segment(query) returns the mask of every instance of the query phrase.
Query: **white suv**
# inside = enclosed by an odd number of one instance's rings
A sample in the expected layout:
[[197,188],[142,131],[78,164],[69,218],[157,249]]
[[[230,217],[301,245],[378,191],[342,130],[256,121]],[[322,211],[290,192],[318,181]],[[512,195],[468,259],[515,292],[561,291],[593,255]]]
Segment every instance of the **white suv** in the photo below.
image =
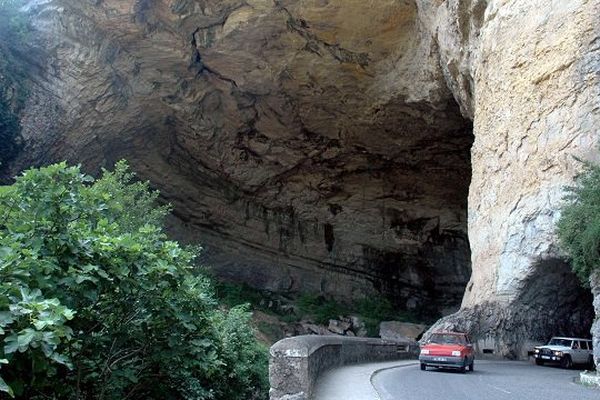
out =
[[559,363],[564,368],[570,368],[575,364],[586,364],[590,367],[594,367],[592,341],[588,339],[564,337],[553,337],[546,346],[535,346],[533,355],[537,365],[542,365],[545,363]]

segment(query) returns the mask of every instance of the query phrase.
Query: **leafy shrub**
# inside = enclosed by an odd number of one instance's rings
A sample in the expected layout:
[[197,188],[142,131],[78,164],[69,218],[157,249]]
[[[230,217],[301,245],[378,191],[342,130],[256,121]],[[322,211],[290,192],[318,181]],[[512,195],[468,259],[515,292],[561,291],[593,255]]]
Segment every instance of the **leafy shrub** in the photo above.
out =
[[168,208],[156,206],[157,193],[149,191],[147,183],[135,182],[125,163],[120,162],[114,172],[104,171],[102,178],[96,181],[64,163],[25,172],[13,185],[0,190],[0,339],[5,343],[0,355],[0,390],[23,399],[250,399],[264,396],[266,385],[266,352],[255,342],[246,309],[238,307],[226,312],[218,308],[208,279],[192,272],[194,252],[168,240],[160,227]]
[[266,293],[257,289],[255,289],[246,284],[240,284],[225,282],[215,281],[214,282],[215,293],[220,302],[230,307],[246,304],[252,305],[254,308],[268,311],[268,307],[264,307],[263,305],[268,297]]
[[328,299],[322,296],[309,294],[303,294],[298,300],[298,308],[303,315],[311,315],[315,323],[327,325],[330,318],[331,319],[336,319],[343,315],[347,315],[348,308],[332,299]]
[[561,216],[557,226],[557,232],[561,245],[569,255],[572,260],[572,266],[574,271],[584,282],[588,281],[590,273],[594,270],[600,268],[600,166],[585,162],[585,170],[577,177],[575,186],[569,188],[565,198],[566,202],[561,211]]

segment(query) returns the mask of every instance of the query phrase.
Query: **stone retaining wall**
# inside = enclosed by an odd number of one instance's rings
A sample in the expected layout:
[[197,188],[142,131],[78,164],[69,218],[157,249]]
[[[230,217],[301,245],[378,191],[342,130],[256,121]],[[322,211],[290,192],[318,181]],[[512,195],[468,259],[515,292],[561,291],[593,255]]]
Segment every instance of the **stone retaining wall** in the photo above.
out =
[[381,339],[369,338],[359,338],[335,336],[315,336],[300,336],[284,339],[271,346],[270,353],[269,377],[271,386],[270,393],[270,400],[311,400],[315,383],[320,375],[328,369],[354,363],[385,361],[409,358],[417,354],[417,343],[406,341],[385,341]]

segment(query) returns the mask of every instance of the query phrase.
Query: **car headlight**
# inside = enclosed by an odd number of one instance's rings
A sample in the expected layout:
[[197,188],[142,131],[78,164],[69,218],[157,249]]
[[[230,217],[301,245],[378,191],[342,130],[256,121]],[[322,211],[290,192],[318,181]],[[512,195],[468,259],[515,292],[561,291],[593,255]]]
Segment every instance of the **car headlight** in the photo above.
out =
[[421,354],[426,355],[427,355],[431,352],[427,349],[421,349]]
[[563,352],[561,351],[553,351],[553,354],[556,356],[562,356],[563,354]]
[[454,356],[459,357],[461,354],[461,352],[459,351],[452,351],[452,356]]
[[540,350],[536,348],[535,350],[534,348],[534,352],[536,353],[539,353],[540,351]]

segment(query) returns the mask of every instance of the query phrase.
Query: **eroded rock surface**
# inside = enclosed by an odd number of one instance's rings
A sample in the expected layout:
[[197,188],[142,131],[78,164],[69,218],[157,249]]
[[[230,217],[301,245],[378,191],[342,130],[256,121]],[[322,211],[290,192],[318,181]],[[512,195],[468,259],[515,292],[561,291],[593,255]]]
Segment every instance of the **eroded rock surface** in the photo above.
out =
[[[170,230],[184,240],[206,244],[205,261],[215,266],[219,276],[274,290],[319,292],[349,299],[382,292],[404,308],[442,312],[457,305],[473,268],[460,313],[443,320],[438,327],[467,327],[479,337],[479,345],[513,357],[522,355],[529,343],[556,334],[585,333],[592,319],[591,296],[567,270],[553,233],[563,186],[570,183],[579,166],[572,156],[594,159],[600,123],[598,0],[434,0],[387,0],[367,3],[356,0],[95,0],[33,1],[38,45],[48,55],[44,73],[32,78],[34,88],[22,117],[24,148],[5,175],[24,167],[64,159],[82,163],[90,172],[126,157],[143,178],[152,180],[176,209]],[[472,119],[475,142],[470,156],[471,136]],[[467,237],[467,192],[470,247]]]
[[596,15],[600,5],[599,1],[527,1],[491,1],[486,9],[478,40],[467,42],[475,95],[473,100],[475,140],[472,151],[473,176],[469,194],[469,234],[472,250],[473,274],[467,288],[460,314],[444,319],[437,327],[469,327],[480,336],[480,346],[495,349],[497,353],[518,357],[526,354],[529,340],[545,341],[552,335],[570,335],[587,336],[593,316],[590,292],[582,287],[569,270],[557,245],[554,231],[565,185],[569,185],[581,164],[573,157],[598,160],[598,129],[600,125],[599,78],[600,65],[599,42],[600,35]]
[[176,210],[171,230],[186,241],[198,241],[206,245],[205,260],[223,277],[274,290],[319,292],[348,299],[382,292],[403,308],[440,310],[457,308],[470,272],[469,249],[466,231],[466,197],[470,176],[471,123],[463,117],[444,78],[431,4],[389,0],[369,5],[357,0],[247,1],[121,1],[56,0],[34,7],[41,45],[50,55],[45,76],[41,77],[23,119],[26,146],[10,174],[24,166],[64,159],[81,163],[91,171],[126,157],[143,178],[151,180]]

